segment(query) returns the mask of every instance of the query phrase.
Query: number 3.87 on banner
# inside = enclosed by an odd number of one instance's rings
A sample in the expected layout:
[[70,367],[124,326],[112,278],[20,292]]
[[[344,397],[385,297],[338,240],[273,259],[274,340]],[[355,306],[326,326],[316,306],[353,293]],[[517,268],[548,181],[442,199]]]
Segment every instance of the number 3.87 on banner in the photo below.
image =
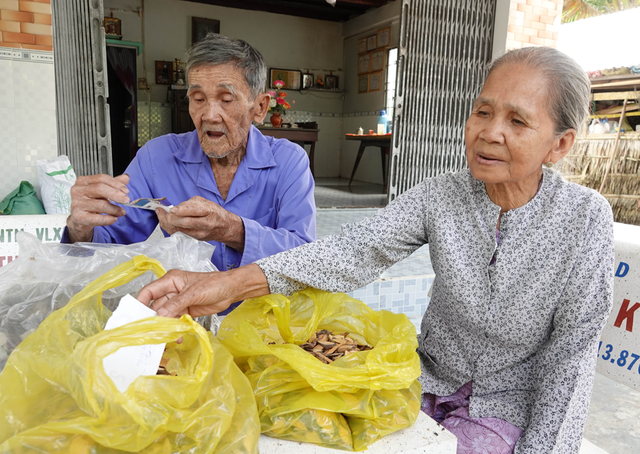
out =
[[[606,361],[610,361],[612,364],[616,363],[619,367],[623,367],[627,366],[627,370],[632,370],[636,364],[638,364],[638,372],[640,375],[640,363],[636,362],[640,359],[640,355],[634,354],[635,353],[629,354],[628,350],[622,350],[618,358],[612,356],[613,351],[613,347],[610,343],[605,346],[605,351],[601,358]],[[600,353],[602,345],[602,341],[600,340],[598,350],[598,355],[600,358]]]

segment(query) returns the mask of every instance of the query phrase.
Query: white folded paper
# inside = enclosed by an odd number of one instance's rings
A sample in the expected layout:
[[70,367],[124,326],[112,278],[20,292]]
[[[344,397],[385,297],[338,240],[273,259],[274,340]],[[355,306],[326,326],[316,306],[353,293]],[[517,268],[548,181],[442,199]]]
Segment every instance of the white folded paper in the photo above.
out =
[[[124,393],[132,382],[139,376],[156,375],[166,344],[152,344],[148,345],[123,347],[103,359],[103,365],[105,372],[111,379],[119,391]],[[126,295],[121,299],[117,308],[107,322],[105,326],[105,330],[117,328],[128,323],[157,315],[155,311],[147,307],[130,295]]]

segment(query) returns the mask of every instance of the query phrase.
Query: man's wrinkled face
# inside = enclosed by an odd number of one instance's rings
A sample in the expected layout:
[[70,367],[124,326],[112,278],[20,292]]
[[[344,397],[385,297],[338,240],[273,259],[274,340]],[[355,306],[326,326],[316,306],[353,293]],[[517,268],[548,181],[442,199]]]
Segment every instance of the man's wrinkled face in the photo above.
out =
[[256,106],[256,100],[252,100],[249,87],[240,69],[230,62],[229,64],[200,66],[190,69],[188,76],[189,84],[188,92],[189,104],[189,112],[197,130],[201,146],[206,155],[212,158],[222,158],[237,150],[245,149]]

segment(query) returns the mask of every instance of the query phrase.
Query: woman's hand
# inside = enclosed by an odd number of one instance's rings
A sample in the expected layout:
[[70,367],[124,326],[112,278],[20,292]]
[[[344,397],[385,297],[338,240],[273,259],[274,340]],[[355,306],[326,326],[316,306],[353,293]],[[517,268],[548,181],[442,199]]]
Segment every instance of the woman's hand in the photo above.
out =
[[176,270],[169,271],[166,275],[144,287],[140,292],[137,299],[157,312],[159,316],[176,317],[186,314],[196,317],[218,313],[226,309],[234,302],[269,294],[269,287],[265,276],[260,268],[254,263],[240,268],[225,272],[199,273]]

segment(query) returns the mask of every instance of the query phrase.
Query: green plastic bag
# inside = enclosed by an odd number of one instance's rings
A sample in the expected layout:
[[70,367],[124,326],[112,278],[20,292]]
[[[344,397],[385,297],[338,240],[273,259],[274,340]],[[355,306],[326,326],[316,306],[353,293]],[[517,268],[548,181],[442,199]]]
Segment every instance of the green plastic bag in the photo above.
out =
[[46,214],[43,205],[37,197],[34,187],[27,181],[22,181],[18,187],[0,202],[0,213],[7,215],[31,215]]
[[[335,294],[308,288],[288,298],[279,294],[247,300],[224,318],[217,336],[236,359],[236,363],[250,380],[257,401],[262,433],[273,437],[313,443],[330,448],[360,451],[383,436],[413,425],[420,411],[421,388],[417,378],[420,374],[416,329],[405,315],[372,310],[363,303],[344,294]],[[298,346],[306,342],[315,331],[325,329],[338,333],[348,332],[353,339],[372,346],[372,350],[353,353],[326,365]]]
[[[20,454],[32,452],[90,454],[133,452],[149,454],[180,453],[258,453],[259,423],[255,401],[249,383],[225,348],[208,332],[186,315],[178,319],[151,317],[105,332],[103,328],[111,313],[101,302],[102,292],[123,284],[148,271],[160,276],[165,273],[158,261],[142,256],[138,256],[106,273],[73,297],[65,307],[50,314],[11,354],[0,377],[0,453]],[[164,358],[170,358],[166,368],[177,376],[140,376],[121,394],[103,370],[102,359],[122,346],[167,343]]]

